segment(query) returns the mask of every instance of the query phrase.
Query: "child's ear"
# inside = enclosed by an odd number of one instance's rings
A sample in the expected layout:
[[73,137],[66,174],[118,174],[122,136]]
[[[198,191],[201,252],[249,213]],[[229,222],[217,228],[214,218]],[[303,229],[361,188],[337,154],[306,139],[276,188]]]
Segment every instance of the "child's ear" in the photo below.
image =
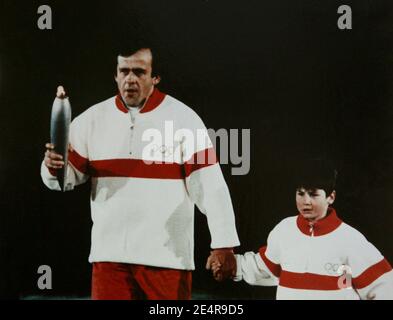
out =
[[336,193],[335,190],[328,196],[327,200],[329,205],[332,205],[334,202],[336,197]]

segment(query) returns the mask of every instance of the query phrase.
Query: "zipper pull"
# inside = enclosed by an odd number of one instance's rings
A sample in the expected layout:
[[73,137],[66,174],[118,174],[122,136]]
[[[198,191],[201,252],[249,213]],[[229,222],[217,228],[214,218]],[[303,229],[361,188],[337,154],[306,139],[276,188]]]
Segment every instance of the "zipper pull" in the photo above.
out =
[[310,228],[309,230],[312,238],[314,235],[314,226],[311,222],[309,225],[310,227]]

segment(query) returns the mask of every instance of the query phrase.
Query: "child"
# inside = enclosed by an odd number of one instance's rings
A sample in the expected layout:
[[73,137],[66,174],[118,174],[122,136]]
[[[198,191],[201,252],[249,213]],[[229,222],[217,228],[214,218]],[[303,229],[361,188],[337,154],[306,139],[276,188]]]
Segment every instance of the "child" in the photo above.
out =
[[[262,247],[258,253],[247,252],[243,255],[236,255],[236,262],[237,266],[234,281],[244,280],[251,285],[278,286],[276,295],[277,299],[393,299],[393,273],[392,268],[388,262],[381,254],[360,232],[343,222],[332,207],[336,194],[334,190],[337,172],[333,170],[329,170],[326,164],[320,161],[315,161],[307,169],[305,173],[297,177],[296,203],[299,214],[282,220],[269,234],[266,247]],[[220,280],[220,263],[211,260],[207,263],[212,269],[215,278]]]

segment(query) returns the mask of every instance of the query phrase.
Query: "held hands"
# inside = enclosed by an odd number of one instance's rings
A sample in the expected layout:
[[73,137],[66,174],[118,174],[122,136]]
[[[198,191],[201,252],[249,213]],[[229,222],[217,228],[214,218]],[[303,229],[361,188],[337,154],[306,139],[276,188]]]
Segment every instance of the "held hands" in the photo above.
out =
[[233,278],[236,274],[236,261],[233,250],[232,248],[222,248],[220,249],[216,249],[212,250],[210,255],[207,260],[206,269],[211,270],[213,275],[214,279],[218,281],[222,281],[229,278]]

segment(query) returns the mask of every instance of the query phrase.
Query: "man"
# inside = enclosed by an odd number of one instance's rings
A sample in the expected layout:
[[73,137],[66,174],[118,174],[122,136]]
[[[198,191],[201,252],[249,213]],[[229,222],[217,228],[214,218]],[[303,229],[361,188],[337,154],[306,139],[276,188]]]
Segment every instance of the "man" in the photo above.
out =
[[[204,124],[194,111],[176,99],[159,91],[155,86],[162,80],[154,67],[157,63],[153,52],[150,48],[140,47],[118,56],[117,73],[115,79],[120,94],[90,108],[76,118],[71,124],[69,162],[67,173],[67,191],[91,178],[91,210],[93,223],[91,250],[89,260],[93,264],[92,299],[191,299],[191,272],[194,268],[193,252],[194,244],[193,240],[194,204],[206,215],[211,236],[212,256],[223,265],[222,271],[232,274],[235,263],[232,247],[239,245],[230,195]],[[61,156],[55,153],[51,144],[46,144],[47,149],[41,169],[42,181],[51,189],[60,190],[55,171],[64,165]],[[64,92],[59,91],[58,98],[64,97]]]

